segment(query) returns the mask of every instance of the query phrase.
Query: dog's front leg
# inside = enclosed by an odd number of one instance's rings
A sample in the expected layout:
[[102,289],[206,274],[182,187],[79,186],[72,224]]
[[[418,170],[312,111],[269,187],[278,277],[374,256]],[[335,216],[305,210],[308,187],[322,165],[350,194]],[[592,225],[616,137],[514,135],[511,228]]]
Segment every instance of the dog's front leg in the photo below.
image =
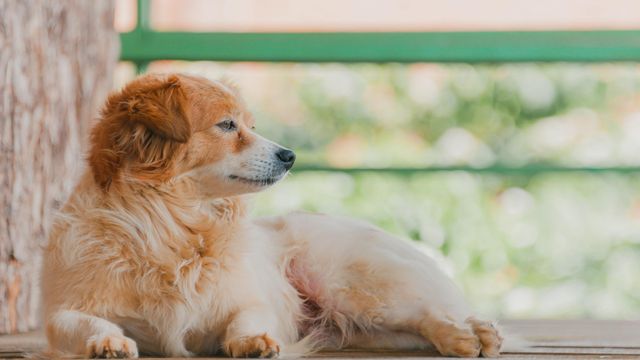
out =
[[277,320],[274,314],[266,307],[260,306],[241,310],[234,315],[225,333],[224,349],[227,355],[234,357],[251,357],[270,358],[278,356],[280,349],[278,341],[272,337],[277,324]]
[[95,358],[138,358],[138,351],[136,343],[131,339],[125,336],[121,328],[108,320],[76,311],[62,310],[51,315],[48,319],[46,327],[46,334],[53,351]]

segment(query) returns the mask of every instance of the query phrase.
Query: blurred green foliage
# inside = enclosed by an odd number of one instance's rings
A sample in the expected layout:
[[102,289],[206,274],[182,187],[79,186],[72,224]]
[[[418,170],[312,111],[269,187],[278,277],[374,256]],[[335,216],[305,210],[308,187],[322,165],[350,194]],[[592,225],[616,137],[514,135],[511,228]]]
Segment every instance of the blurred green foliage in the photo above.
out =
[[[346,65],[158,62],[151,65],[151,71],[189,71],[214,78],[227,77],[238,83],[258,120],[258,132],[298,151],[299,163],[326,164],[334,167],[464,165],[479,167],[497,164],[517,166],[533,163],[550,163],[565,166],[627,166],[640,164],[640,67],[636,64],[532,64],[502,65],[370,64]],[[462,172],[399,174],[298,173],[294,170],[290,178],[255,198],[255,214],[275,214],[302,209],[364,218],[395,234],[414,240],[420,249],[441,260],[465,290],[472,302],[486,314],[507,317],[600,317],[627,318],[640,313],[640,174],[593,173],[479,174]]]

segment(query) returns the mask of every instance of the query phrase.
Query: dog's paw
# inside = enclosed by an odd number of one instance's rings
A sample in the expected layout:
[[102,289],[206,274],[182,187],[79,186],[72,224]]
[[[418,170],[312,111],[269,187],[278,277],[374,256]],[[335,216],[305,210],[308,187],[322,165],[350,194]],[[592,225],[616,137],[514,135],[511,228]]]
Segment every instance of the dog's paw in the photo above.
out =
[[441,354],[445,356],[468,357],[479,357],[481,350],[481,342],[477,335],[470,329],[459,327],[452,322],[440,322],[432,328],[428,330],[425,335]]
[[481,353],[483,357],[495,357],[499,356],[503,340],[495,326],[491,322],[479,320],[471,317],[465,321],[472,327],[473,332],[477,335],[480,340],[482,348]]
[[86,347],[86,355],[91,358],[138,358],[138,351],[136,343],[131,339],[122,335],[95,335],[88,339]]
[[236,357],[245,358],[249,357],[254,358],[273,358],[278,356],[280,351],[280,347],[274,339],[270,338],[266,333],[258,336],[249,336],[237,338],[229,341],[225,344],[225,348],[228,355],[232,357]]

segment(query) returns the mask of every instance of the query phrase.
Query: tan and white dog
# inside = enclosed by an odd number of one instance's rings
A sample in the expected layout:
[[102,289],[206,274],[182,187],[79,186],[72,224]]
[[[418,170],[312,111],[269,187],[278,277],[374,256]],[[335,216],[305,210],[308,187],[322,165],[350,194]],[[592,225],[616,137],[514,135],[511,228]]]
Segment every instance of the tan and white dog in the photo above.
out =
[[57,218],[45,250],[42,277],[46,326],[50,354],[101,357],[137,357],[139,352],[177,357],[223,353],[235,357],[271,357],[322,348],[365,347],[408,349],[434,346],[443,355],[472,357],[499,355],[502,338],[491,323],[476,319],[453,283],[438,269],[434,262],[409,244],[365,223],[324,215],[297,213],[274,218],[252,219],[245,216],[243,194],[260,191],[282,179],[294,163],[295,153],[255,134],[253,117],[249,114],[234,87],[189,75],[147,75],[135,80],[108,98],[100,119],[92,131],[87,170]]

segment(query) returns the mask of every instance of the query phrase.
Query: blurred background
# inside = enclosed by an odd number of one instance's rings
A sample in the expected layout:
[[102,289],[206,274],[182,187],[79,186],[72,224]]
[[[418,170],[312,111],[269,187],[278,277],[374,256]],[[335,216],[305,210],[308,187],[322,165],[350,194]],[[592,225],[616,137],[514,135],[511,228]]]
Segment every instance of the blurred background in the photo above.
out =
[[[363,218],[397,235],[414,241],[420,249],[439,259],[483,314],[505,318],[637,318],[640,313],[640,173],[633,170],[640,165],[640,65],[631,62],[595,63],[444,64],[440,63],[381,64],[217,62],[153,61],[145,69],[150,72],[188,72],[212,78],[229,78],[238,84],[257,119],[258,132],[296,151],[299,157],[289,179],[253,198],[255,215],[280,214],[299,209]],[[185,1],[151,0],[149,28],[159,31],[239,32],[480,31],[635,29],[640,25],[640,2],[631,0],[482,0],[402,0],[398,1],[322,0],[291,1],[283,0],[193,0]],[[122,33],[136,29],[136,0],[117,0],[114,26]],[[114,86],[118,87],[136,76],[136,65],[121,61],[115,72]]]

